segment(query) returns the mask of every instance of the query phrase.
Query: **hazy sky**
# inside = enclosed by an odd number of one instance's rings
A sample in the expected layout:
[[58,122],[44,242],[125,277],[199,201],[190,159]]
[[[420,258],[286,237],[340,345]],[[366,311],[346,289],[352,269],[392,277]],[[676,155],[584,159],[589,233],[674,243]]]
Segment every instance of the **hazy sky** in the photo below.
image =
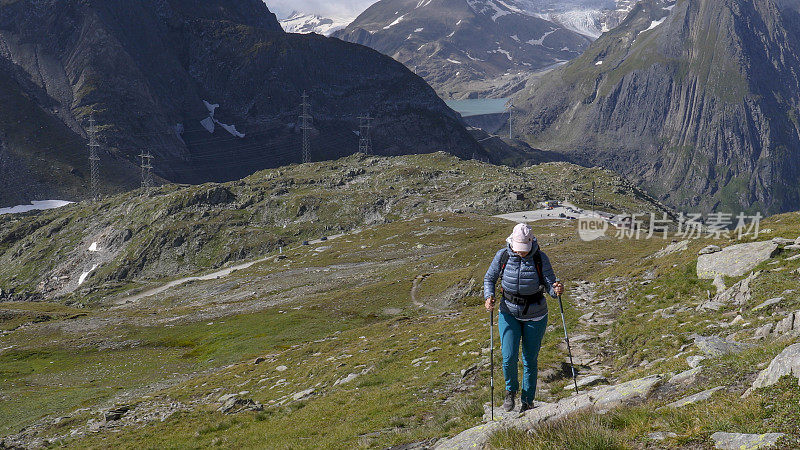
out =
[[319,14],[325,16],[335,16],[348,18],[356,16],[378,0],[265,0],[268,7],[273,12],[280,18],[284,18],[294,10],[309,13]]

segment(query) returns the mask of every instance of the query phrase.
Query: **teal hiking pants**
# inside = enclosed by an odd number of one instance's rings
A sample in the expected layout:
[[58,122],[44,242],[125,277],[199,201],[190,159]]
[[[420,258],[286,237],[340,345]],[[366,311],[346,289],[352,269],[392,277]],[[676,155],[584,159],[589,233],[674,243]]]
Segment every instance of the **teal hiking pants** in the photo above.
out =
[[537,383],[538,369],[537,365],[538,355],[547,325],[547,316],[538,321],[518,321],[513,315],[500,311],[498,318],[498,324],[503,360],[503,369],[507,391],[519,392],[518,365],[520,341],[522,342],[522,357],[524,366],[521,399],[524,403],[532,405],[534,400]]

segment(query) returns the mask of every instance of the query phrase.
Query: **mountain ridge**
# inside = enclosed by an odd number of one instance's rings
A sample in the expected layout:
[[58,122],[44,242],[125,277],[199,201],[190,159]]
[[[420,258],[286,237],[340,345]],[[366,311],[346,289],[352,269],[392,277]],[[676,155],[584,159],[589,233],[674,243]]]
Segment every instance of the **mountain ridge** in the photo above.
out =
[[514,104],[523,110],[518,125],[531,144],[547,150],[564,151],[585,164],[600,164],[629,174],[672,206],[684,209],[760,210],[767,213],[791,210],[800,204],[800,190],[790,182],[800,173],[800,156],[796,150],[800,144],[800,123],[793,112],[799,104],[800,81],[792,68],[798,60],[800,29],[797,25],[797,13],[770,0],[756,6],[733,0],[718,1],[682,0],[673,6],[651,1],[640,2],[621,26],[600,38],[582,56],[554,72],[552,77],[531,82]]
[[[495,0],[382,0],[372,5],[344,29],[332,34],[337,38],[369,46],[398,60],[428,81],[445,99],[479,95],[482,90],[497,90],[492,96],[502,96],[517,89],[518,81],[499,81],[504,75],[538,71],[578,55],[590,43],[588,38],[554,23],[524,12],[512,2],[499,2]],[[491,84],[505,84],[499,89]]]

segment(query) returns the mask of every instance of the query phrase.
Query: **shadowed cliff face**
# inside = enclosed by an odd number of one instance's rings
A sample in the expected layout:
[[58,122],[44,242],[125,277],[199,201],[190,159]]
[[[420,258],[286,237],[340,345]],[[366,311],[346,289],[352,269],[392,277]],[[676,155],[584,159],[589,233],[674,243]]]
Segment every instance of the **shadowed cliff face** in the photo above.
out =
[[583,55],[557,72],[553,77],[530,83],[516,104],[526,110],[519,129],[540,147],[567,151],[585,163],[606,165],[637,179],[673,206],[689,209],[738,211],[746,208],[768,212],[788,211],[800,207],[800,189],[796,181],[800,173],[800,42],[800,21],[796,2],[768,0],[754,3],[741,0],[682,0],[672,7],[652,1],[641,3],[620,27],[603,36]]
[[[373,150],[385,154],[422,153],[443,150],[467,157],[480,150],[456,117],[425,82],[398,63],[367,48],[317,36],[283,34],[275,17],[260,0],[237,1],[155,0],[127,3],[85,0],[49,1],[22,0],[0,5],[0,75],[11,81],[1,86],[2,95],[17,97],[17,107],[0,106],[0,160],[14,161],[14,172],[29,172],[37,193],[18,183],[0,182],[0,204],[18,203],[39,196],[82,198],[89,183],[86,141],[89,116],[96,118],[101,149],[101,190],[109,193],[138,185],[138,153],[152,151],[156,174],[169,181],[194,183],[238,179],[260,169],[300,161],[301,143],[298,122],[302,92],[308,91],[314,128],[311,132],[311,159],[335,158],[358,151],[358,115],[369,114],[374,117]],[[213,134],[200,124],[211,112],[204,102],[220,105],[214,111]]]

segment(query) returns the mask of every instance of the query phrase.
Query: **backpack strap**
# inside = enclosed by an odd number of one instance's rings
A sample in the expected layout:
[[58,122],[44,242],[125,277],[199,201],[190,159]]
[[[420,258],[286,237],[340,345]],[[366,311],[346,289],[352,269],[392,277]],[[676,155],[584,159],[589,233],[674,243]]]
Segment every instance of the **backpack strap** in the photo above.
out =
[[501,268],[499,277],[500,283],[500,287],[501,295],[503,292],[502,282],[503,278],[505,269],[507,264],[510,257],[508,250],[508,248],[506,247],[501,257],[500,264],[500,268]]
[[542,258],[539,248],[533,255],[534,262],[537,272],[539,278],[539,282],[542,287],[546,285],[545,281],[546,281],[543,275],[543,265]]

